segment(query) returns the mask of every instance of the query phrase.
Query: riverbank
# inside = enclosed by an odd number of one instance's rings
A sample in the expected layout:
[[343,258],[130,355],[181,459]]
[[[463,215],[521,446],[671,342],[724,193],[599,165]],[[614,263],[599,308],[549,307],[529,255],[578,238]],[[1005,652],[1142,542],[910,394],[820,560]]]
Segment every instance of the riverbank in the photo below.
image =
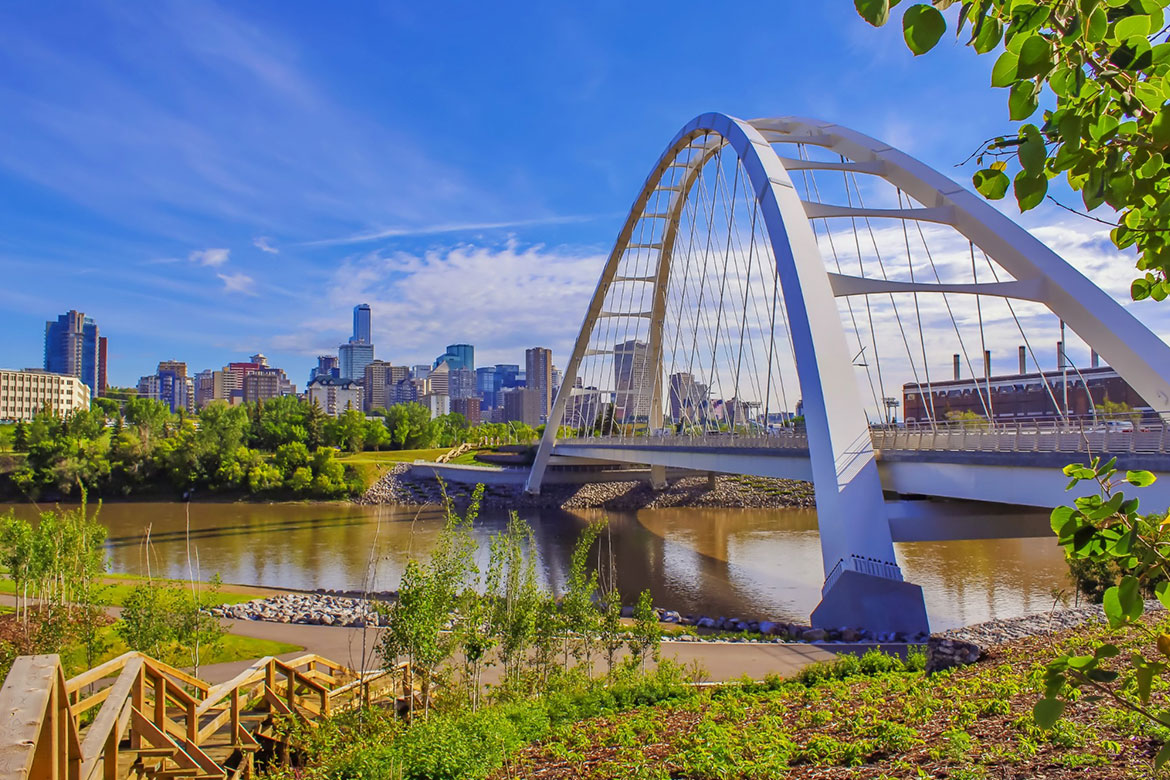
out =
[[[675,480],[660,490],[640,480],[599,482],[576,485],[545,484],[539,496],[525,495],[522,483],[486,485],[483,498],[484,507],[508,509],[526,507],[573,509],[635,510],[661,508],[813,508],[815,504],[812,484],[804,481],[733,475],[716,475],[713,479],[703,476],[690,476]],[[469,500],[472,488],[465,484],[452,483],[444,486],[431,474],[407,464],[398,464],[387,472],[355,502],[366,505],[383,504],[413,505],[442,504],[446,495],[460,505]]]

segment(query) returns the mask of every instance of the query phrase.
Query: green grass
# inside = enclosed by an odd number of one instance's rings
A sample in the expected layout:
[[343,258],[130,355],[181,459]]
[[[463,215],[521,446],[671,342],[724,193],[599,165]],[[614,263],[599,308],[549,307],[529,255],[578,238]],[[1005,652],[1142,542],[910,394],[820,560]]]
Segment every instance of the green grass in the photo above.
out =
[[[129,575],[112,575],[104,578],[106,586],[102,593],[102,601],[105,606],[122,606],[126,598],[135,586],[145,581],[144,577]],[[215,601],[224,604],[237,604],[261,597],[259,594],[233,591],[230,586],[221,586]],[[15,595],[15,584],[13,580],[5,578],[0,578],[0,594]],[[202,592],[209,587],[204,583],[198,583],[199,588]]]
[[[201,666],[227,662],[256,659],[270,655],[277,655],[300,651],[303,647],[278,641],[226,634],[210,648],[202,651],[200,655]],[[128,649],[125,643],[119,638],[112,625],[101,630],[99,643],[104,648],[95,661],[96,665],[125,653]],[[61,655],[68,675],[74,675],[91,667],[86,663],[84,648],[74,645],[65,649]],[[161,660],[182,667],[191,667],[191,657],[176,653]]]
[[374,464],[378,465],[405,462],[409,463],[418,460],[433,461],[450,450],[450,448],[437,448],[434,449],[396,450],[374,451],[366,451],[340,456],[338,460],[347,464]]

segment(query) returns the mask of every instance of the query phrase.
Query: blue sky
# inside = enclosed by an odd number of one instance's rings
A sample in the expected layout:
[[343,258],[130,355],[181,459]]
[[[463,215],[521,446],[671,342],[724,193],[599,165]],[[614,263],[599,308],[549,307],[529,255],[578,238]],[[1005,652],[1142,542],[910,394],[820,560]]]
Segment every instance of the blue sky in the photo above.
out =
[[[300,385],[315,356],[347,337],[354,303],[372,303],[378,357],[402,364],[429,360],[454,341],[477,344],[480,362],[521,362],[525,346],[548,345],[563,359],[624,213],[661,149],[691,116],[713,110],[743,116],[805,115],[840,122],[896,145],[965,183],[974,169],[953,170],[984,139],[1005,129],[1005,94],[987,86],[991,62],[946,40],[937,51],[916,60],[904,49],[897,26],[874,31],[858,19],[850,2],[702,4],[696,3],[364,3],[60,2],[0,4],[0,367],[40,365],[44,321],[72,307],[92,315],[110,341],[110,381],[130,385],[162,359],[183,359],[197,372],[262,350]],[[1125,291],[1130,267],[1105,251],[1100,231],[1081,223],[1073,249],[1087,271],[1110,269],[1110,290]],[[1067,216],[1047,208],[1027,216],[1026,224],[1067,239]],[[1164,336],[1160,315],[1142,314]]]

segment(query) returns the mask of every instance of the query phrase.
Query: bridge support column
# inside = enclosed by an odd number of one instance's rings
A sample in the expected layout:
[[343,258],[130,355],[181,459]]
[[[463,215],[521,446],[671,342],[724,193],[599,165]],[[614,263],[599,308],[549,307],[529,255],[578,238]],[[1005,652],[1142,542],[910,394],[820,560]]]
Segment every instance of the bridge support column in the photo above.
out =
[[904,633],[909,637],[919,633],[929,633],[929,625],[921,586],[900,580],[853,570],[844,570],[828,579],[822,590],[822,600],[811,616],[811,624],[816,628],[833,629],[846,627],[855,628],[868,628],[875,631]]
[[717,486],[717,477],[715,472],[712,471],[707,473],[707,486],[708,490],[715,490]]
[[662,490],[667,487],[666,466],[662,465],[652,465],[650,469],[650,479],[651,487],[656,490]]

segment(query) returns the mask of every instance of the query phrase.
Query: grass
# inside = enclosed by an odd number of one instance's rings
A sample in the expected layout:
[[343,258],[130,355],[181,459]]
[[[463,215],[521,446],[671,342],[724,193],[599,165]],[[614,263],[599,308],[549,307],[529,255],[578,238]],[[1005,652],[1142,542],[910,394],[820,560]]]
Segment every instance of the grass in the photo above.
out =
[[[200,656],[201,666],[234,661],[258,659],[269,655],[277,655],[304,650],[300,646],[277,641],[230,634],[226,634],[211,647],[203,650]],[[119,638],[112,625],[101,630],[99,643],[104,648],[95,661],[96,665],[125,653],[128,649],[125,643]],[[60,654],[68,675],[74,675],[91,667],[86,662],[84,648],[73,644]],[[160,659],[177,666],[189,668],[192,664],[190,656],[175,654],[168,658]]]
[[391,468],[400,463],[410,463],[416,460],[434,461],[441,455],[449,451],[449,448],[430,449],[366,451],[339,456],[338,461],[354,469],[360,477],[363,484],[363,491],[371,487]]
[[[102,578],[106,586],[102,593],[102,603],[107,606],[122,606],[126,598],[135,586],[145,582],[145,577],[130,575],[110,575]],[[231,586],[221,586],[216,599],[218,603],[227,604],[233,604],[242,603],[260,597],[258,593],[252,592],[233,591]],[[5,578],[0,578],[0,594],[15,595],[15,581]],[[209,586],[205,583],[196,583],[199,591],[206,591]]]
[[[543,780],[667,780],[671,778],[947,778],[967,780],[1035,777],[1106,780],[1155,777],[1151,758],[1170,733],[1109,702],[1085,696],[1073,702],[1053,729],[1037,728],[1031,709],[1042,692],[1043,663],[1061,652],[1086,653],[1107,629],[1085,626],[1057,636],[1027,639],[999,648],[983,663],[926,677],[919,654],[906,663],[876,652],[808,667],[794,678],[742,682],[715,688],[693,688],[677,677],[625,675],[605,684],[554,684],[537,698],[496,702],[474,713],[447,703],[428,719],[408,726],[399,721],[335,719],[305,738],[307,762],[295,775],[306,780],[369,778],[472,780],[539,777]],[[1129,630],[1118,643],[1123,658],[1170,628],[1170,621],[1149,620],[1144,630]],[[1170,675],[1154,676],[1152,708],[1160,710],[1170,702]]]

